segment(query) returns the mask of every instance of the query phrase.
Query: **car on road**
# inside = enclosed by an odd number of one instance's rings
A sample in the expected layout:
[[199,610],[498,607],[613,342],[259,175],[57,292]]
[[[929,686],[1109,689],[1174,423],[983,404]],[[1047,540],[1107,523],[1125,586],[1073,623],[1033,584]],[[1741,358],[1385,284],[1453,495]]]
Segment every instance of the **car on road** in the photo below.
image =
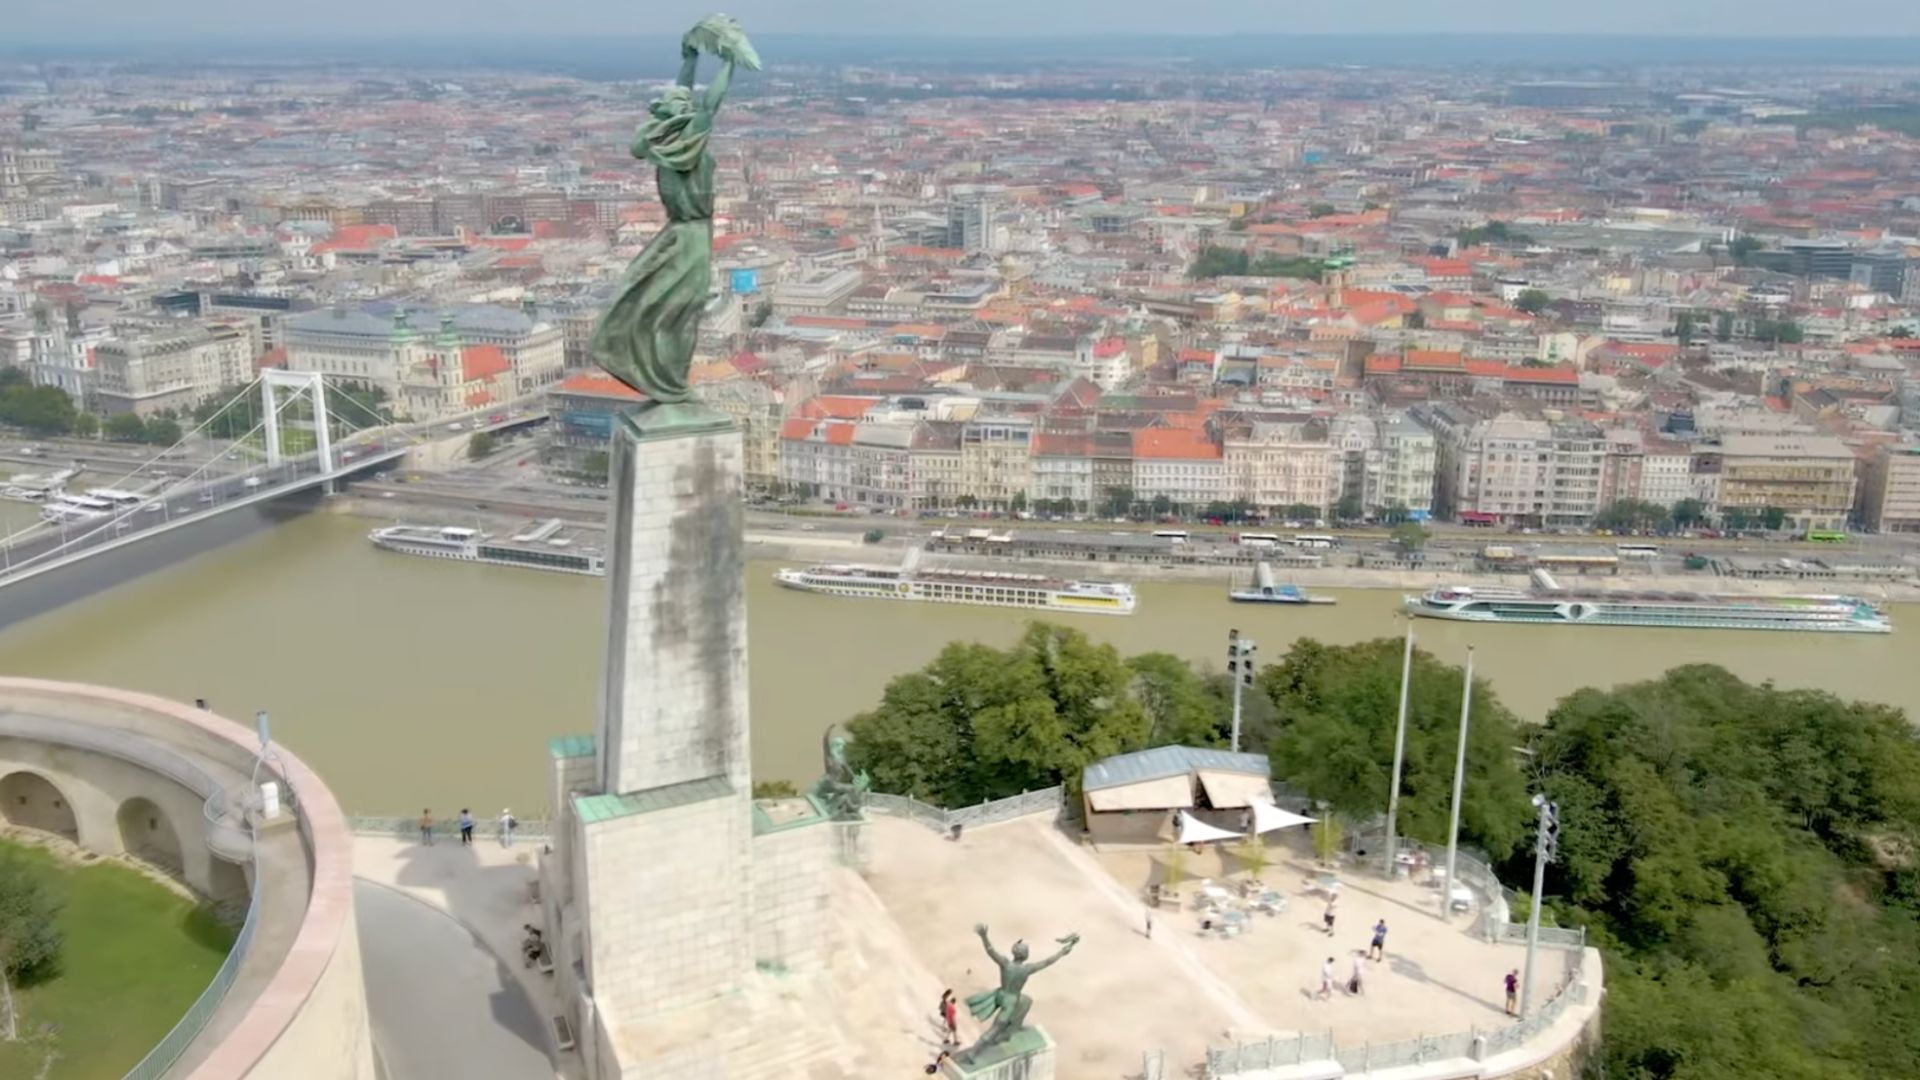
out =
[[487,423],[501,423],[506,422],[509,418],[506,413],[494,413],[487,417]]
[[243,486],[249,489],[253,489],[262,486],[263,480],[258,477],[248,477],[243,482]]

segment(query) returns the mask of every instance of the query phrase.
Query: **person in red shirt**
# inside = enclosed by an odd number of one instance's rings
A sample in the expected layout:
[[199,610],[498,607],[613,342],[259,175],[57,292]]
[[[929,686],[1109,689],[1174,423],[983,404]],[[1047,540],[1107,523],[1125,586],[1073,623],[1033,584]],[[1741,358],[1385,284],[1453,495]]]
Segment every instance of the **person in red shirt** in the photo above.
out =
[[940,1013],[946,1029],[946,1042],[952,1045],[958,1045],[957,1028],[957,1000],[953,991],[949,988],[943,994],[940,1005]]

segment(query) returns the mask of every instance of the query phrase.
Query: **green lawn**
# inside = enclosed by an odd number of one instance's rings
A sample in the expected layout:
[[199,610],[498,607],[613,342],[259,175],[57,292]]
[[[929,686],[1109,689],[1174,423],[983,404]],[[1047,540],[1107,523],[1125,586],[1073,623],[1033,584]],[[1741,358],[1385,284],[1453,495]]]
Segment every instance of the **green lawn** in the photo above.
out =
[[214,919],[211,913],[125,867],[113,864],[76,866],[60,862],[41,849],[0,841],[0,856],[16,855],[65,902],[59,918],[65,941],[54,977],[17,991],[23,1040],[21,1044],[0,1043],[0,1077],[36,1077],[45,1051],[23,1037],[55,1024],[54,1047],[59,1055],[48,1080],[117,1080],[168,1032],[209,983],[231,946],[234,933]]

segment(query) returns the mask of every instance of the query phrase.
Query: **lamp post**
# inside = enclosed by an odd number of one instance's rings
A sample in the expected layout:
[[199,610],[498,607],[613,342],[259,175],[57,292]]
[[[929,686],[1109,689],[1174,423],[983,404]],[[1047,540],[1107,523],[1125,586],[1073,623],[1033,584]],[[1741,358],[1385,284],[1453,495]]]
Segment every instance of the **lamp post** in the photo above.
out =
[[1405,748],[1410,674],[1414,643],[1412,618],[1407,623],[1391,783],[1387,813],[1384,862],[1384,872],[1388,879],[1392,878],[1397,845],[1396,826]]
[[1227,670],[1232,684],[1232,709],[1231,750],[1236,753],[1240,752],[1242,721],[1242,697],[1243,687],[1253,685],[1254,663],[1252,656],[1258,646],[1250,639],[1241,637],[1239,630],[1235,628],[1229,630]]
[[1528,1016],[1534,987],[1535,961],[1540,925],[1545,865],[1556,855],[1559,830],[1558,806],[1543,794],[1536,793],[1531,799],[1538,812],[1538,816],[1535,869],[1519,1015],[1524,1019]]
[[1469,646],[1467,652],[1458,746],[1453,785],[1448,846],[1445,867],[1444,885],[1441,900],[1443,920],[1450,920],[1453,889],[1455,878],[1458,833],[1469,730],[1469,722],[1473,683],[1473,648]]

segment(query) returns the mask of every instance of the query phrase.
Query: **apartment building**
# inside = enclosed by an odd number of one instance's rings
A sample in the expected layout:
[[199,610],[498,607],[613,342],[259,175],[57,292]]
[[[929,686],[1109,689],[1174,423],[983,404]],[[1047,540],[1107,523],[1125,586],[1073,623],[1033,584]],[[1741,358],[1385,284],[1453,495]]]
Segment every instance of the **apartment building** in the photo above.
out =
[[1017,494],[1023,495],[1029,490],[1029,459],[1033,420],[1024,416],[987,416],[966,421],[962,430],[961,460],[963,495],[969,495],[982,507],[1008,508]]
[[1420,517],[1430,514],[1433,507],[1437,451],[1434,434],[1407,414],[1393,414],[1380,424],[1379,469],[1370,476],[1364,499],[1365,508],[1370,513],[1402,508]]
[[1728,435],[1722,439],[1719,450],[1720,513],[1740,509],[1756,517],[1770,507],[1786,512],[1785,526],[1796,530],[1844,528],[1854,501],[1857,462],[1852,451],[1836,437],[1816,435]]
[[749,378],[737,377],[693,384],[693,392],[703,403],[733,419],[743,436],[743,479],[747,491],[758,493],[771,491],[780,480],[779,461],[781,418],[780,395],[762,382]]
[[916,424],[910,450],[912,500],[915,508],[938,509],[954,506],[965,491],[962,464],[962,431],[964,426],[960,421],[924,420]]
[[1370,479],[1377,476],[1381,463],[1378,423],[1371,417],[1360,413],[1341,413],[1328,420],[1329,438],[1333,455],[1329,475],[1329,504],[1336,505],[1349,494],[1364,508]]
[[1228,479],[1226,500],[1244,500],[1266,511],[1293,505],[1311,506],[1324,515],[1335,501],[1337,457],[1326,420],[1306,417],[1295,421],[1254,420],[1229,426],[1222,434],[1221,451]]
[[1093,434],[1088,432],[1055,432],[1041,431],[1035,433],[1029,446],[1030,482],[1028,496],[1030,501],[1070,502],[1076,510],[1090,507],[1095,499],[1093,456]]
[[1549,527],[1585,527],[1599,510],[1606,448],[1604,438],[1594,425],[1581,421],[1548,421],[1504,413],[1473,425],[1462,437],[1453,460],[1455,515],[1474,514],[1489,520]]
[[1893,446],[1878,446],[1864,465],[1860,489],[1860,521],[1863,527],[1876,532],[1920,532],[1920,446],[1907,445]]
[[1178,507],[1202,508],[1209,503],[1233,499],[1221,448],[1204,430],[1189,428],[1150,428],[1134,432],[1132,437],[1133,487],[1136,500],[1150,503],[1162,497]]
[[107,415],[129,413],[145,417],[168,411],[185,413],[221,388],[246,383],[253,375],[252,337],[240,326],[217,322],[130,328],[95,348],[94,404]]

